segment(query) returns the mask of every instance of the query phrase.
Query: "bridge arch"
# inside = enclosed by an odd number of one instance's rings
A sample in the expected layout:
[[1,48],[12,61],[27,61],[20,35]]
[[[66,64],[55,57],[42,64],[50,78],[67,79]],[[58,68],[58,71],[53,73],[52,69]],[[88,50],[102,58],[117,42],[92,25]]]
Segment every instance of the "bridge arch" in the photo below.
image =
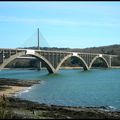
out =
[[21,55],[25,55],[25,52],[21,52],[19,53],[15,53],[17,54],[13,55],[10,57],[4,60],[4,61],[0,66],[0,70],[2,70],[5,66],[18,57],[23,56]]
[[79,58],[82,62],[84,70],[88,70],[89,69],[88,66],[83,58],[77,55],[78,56],[75,56],[71,54],[66,56],[65,56],[58,65],[56,69],[56,72],[60,69],[61,65],[69,58],[74,56],[75,57]]
[[31,54],[28,54],[39,59],[46,64],[46,67],[49,73],[55,73],[55,69],[54,68],[48,60],[44,57],[37,53],[33,54],[35,55]]
[[105,62],[106,66],[109,67],[109,65],[106,59],[102,56],[97,56],[93,58],[89,66],[89,70],[90,69],[95,61],[100,58],[100,59],[104,61],[102,62]]
[[[55,71],[55,70],[51,64],[47,59],[40,55],[36,53],[34,54],[26,54],[34,57],[37,57],[35,58],[39,59],[45,63],[46,65],[46,67],[49,73],[54,73]],[[18,57],[23,56],[21,55],[25,55],[25,52],[21,52],[19,53],[15,53],[17,54],[13,55],[9,58],[5,60],[3,60],[5,61],[1,64],[0,69],[3,69],[5,66]]]

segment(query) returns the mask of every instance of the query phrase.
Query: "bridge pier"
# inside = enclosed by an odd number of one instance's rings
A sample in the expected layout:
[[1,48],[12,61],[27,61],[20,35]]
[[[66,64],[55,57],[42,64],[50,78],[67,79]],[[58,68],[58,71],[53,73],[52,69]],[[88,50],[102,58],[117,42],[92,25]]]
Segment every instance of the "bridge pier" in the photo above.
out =
[[3,51],[1,51],[0,56],[0,64],[4,62],[4,56]]
[[111,68],[111,60],[112,58],[110,54],[109,59],[109,68]]
[[42,62],[40,61],[38,61],[37,69],[40,71],[42,68]]

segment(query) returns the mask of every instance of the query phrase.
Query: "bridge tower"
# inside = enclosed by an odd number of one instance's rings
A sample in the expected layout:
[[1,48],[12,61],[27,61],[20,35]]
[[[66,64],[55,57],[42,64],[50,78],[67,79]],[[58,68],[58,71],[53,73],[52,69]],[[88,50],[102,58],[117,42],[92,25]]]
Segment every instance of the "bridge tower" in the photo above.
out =
[[[37,30],[37,34],[38,46],[38,50],[40,50],[39,39],[39,27]],[[38,61],[38,65],[37,66],[38,70],[41,70],[42,65],[41,61]]]
[[38,50],[40,50],[39,41],[39,27],[37,30],[37,34],[38,46]]

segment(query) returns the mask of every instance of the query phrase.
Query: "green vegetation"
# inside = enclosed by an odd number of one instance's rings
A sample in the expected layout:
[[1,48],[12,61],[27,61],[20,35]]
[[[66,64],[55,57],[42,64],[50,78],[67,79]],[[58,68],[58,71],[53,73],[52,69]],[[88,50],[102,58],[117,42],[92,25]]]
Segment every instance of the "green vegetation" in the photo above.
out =
[[6,67],[15,68],[36,68],[37,66],[37,64],[38,60],[36,59],[33,60],[21,58],[21,59],[16,58],[18,59],[16,59],[7,65]]
[[5,95],[1,96],[0,97],[0,119],[11,119],[15,117],[15,116],[12,111],[8,106],[9,104],[9,100],[5,98],[7,97],[3,96]]

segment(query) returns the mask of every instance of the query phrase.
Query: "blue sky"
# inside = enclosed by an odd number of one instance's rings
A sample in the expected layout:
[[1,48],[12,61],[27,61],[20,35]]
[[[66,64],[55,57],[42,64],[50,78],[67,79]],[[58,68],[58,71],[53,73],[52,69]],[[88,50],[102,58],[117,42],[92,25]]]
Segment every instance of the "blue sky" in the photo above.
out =
[[62,2],[58,1],[54,2],[41,2],[37,1],[39,2],[0,2],[0,48],[14,48],[26,46],[32,46],[37,45],[37,28],[39,28],[42,35],[44,36],[45,40],[41,38],[40,39],[40,46],[44,47],[57,47],[80,48],[93,47],[110,45],[115,44],[120,44],[120,2],[86,2],[80,2],[82,1],[74,2]]

